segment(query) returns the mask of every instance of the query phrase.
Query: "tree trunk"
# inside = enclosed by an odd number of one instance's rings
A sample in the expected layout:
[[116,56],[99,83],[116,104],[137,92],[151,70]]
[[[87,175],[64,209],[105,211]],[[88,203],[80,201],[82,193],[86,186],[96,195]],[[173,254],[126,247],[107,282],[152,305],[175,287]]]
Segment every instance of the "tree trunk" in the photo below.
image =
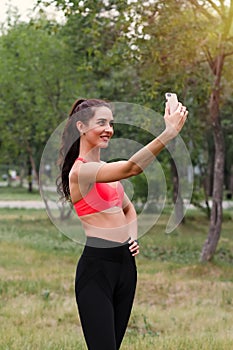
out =
[[[215,155],[215,149],[214,144],[213,146],[211,141],[210,143],[212,144],[209,144],[208,149],[209,156],[207,168],[207,173],[205,179],[206,188],[206,192],[208,197],[212,197],[213,195],[213,191],[214,173]],[[212,129],[211,138],[213,137],[213,131]]]
[[210,220],[211,214],[211,209],[209,205],[209,197],[212,197],[213,193],[213,184],[214,164],[214,156],[215,154],[214,147],[209,148],[209,156],[208,163],[205,175],[203,177],[203,187],[205,199],[206,211],[208,219]]
[[[36,180],[38,185],[39,185],[39,178],[35,163],[33,156],[31,147],[30,146],[28,141],[26,141],[26,145],[28,153],[29,160],[30,166],[28,164],[28,168],[29,188],[30,188],[31,186],[31,190],[29,189],[29,193],[30,192],[32,192],[32,184],[33,176],[34,176]],[[31,168],[31,170],[29,171],[29,168]],[[29,173],[31,171],[30,176]]]
[[179,185],[179,180],[176,165],[172,157],[171,159],[171,171],[172,175],[173,191],[173,202],[175,206],[175,212],[176,224],[184,223],[185,221],[184,216],[184,212],[183,199],[182,199],[180,190]]
[[224,61],[224,57],[223,53],[218,55],[215,61],[216,74],[216,78],[213,91],[212,92],[210,100],[210,114],[213,131],[215,150],[214,177],[212,203],[211,213],[208,237],[204,244],[201,255],[201,262],[210,261],[213,257],[217,247],[221,232],[222,218],[222,201],[223,195],[224,173],[224,140],[223,133],[221,125],[219,112],[220,92],[220,86],[221,74]]
[[230,172],[227,179],[227,191],[228,189],[227,195],[227,199],[230,200],[232,199],[233,191],[233,165],[231,165]]
[[208,189],[209,189],[210,176],[208,175],[204,178],[203,183],[203,187],[205,200],[206,210],[207,215],[208,219],[210,219],[211,213],[211,212],[209,204],[209,193]]
[[33,189],[32,180],[32,168],[31,163],[29,158],[28,162],[27,167],[28,165],[28,192],[31,193]]
[[19,176],[20,180],[20,185],[18,186],[23,187],[23,182],[25,175],[25,163],[23,167],[23,165],[20,166]]

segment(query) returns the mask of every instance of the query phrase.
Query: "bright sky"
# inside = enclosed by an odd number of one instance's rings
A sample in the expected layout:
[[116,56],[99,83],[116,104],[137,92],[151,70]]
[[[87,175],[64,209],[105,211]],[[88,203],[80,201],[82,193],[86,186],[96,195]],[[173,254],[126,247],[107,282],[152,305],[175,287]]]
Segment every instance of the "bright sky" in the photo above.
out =
[[[1,23],[5,22],[6,18],[6,13],[10,3],[12,7],[17,7],[22,20],[27,21],[28,17],[29,11],[32,10],[36,2],[36,0],[0,0],[0,10],[1,8],[0,15],[0,23]],[[47,11],[50,18],[54,18],[55,16],[55,12],[57,13],[56,18],[59,20],[65,17],[63,15],[56,10],[56,12],[54,6],[51,6],[51,8],[46,10]],[[231,0],[225,0],[225,4],[229,4]],[[218,6],[219,6],[219,1],[214,1]],[[130,0],[133,2],[136,0]]]
[[[30,13],[30,10],[32,10],[36,2],[36,0],[0,0],[0,10],[1,8],[0,15],[0,22],[3,23],[6,21],[6,17],[7,17],[6,13],[8,8],[9,8],[9,3],[12,8],[17,7],[20,17],[23,21],[27,21]],[[52,7],[45,11],[48,12],[49,17],[55,17],[55,8],[51,6]],[[62,17],[58,15],[56,17],[60,18]]]

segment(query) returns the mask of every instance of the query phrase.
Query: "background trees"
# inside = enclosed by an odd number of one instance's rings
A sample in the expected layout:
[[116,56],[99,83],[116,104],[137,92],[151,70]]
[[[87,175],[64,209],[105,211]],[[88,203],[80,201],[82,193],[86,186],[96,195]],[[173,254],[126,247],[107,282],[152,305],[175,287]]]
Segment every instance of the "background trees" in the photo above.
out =
[[[210,260],[214,254],[221,231],[223,190],[225,185],[229,199],[232,194],[232,89],[233,31],[232,27],[233,9],[233,1],[199,1],[195,0],[141,1],[111,0],[93,1],[88,0],[76,1],[55,0],[56,6],[63,10],[66,16],[66,21],[63,25],[47,20],[44,16],[27,24],[15,22],[0,38],[1,63],[0,96],[1,154],[1,163],[14,162],[24,167],[33,168],[36,175],[44,144],[55,127],[64,119],[70,105],[77,96],[88,97],[97,96],[115,101],[135,102],[152,108],[162,113],[164,106],[164,93],[169,90],[176,91],[180,98],[189,107],[189,120],[182,135],[191,155],[195,171],[193,203],[204,208],[210,216],[210,224],[208,237],[202,252],[202,261]],[[176,169],[168,155],[164,152],[158,159],[163,163],[167,178],[173,174],[174,184],[177,183]],[[145,143],[150,136],[139,131],[132,131],[139,141]],[[212,211],[210,214],[209,198],[213,200]],[[172,190],[175,199],[177,194],[175,185]],[[145,186],[141,178],[141,189]]]
[[[203,247],[201,258],[204,262],[211,259],[215,251],[220,236],[222,219],[222,206],[224,175],[224,157],[225,157],[223,132],[221,122],[220,106],[225,102],[226,96],[224,92],[224,77],[227,72],[224,68],[226,59],[231,60],[233,40],[232,34],[233,8],[233,0],[229,6],[226,2],[198,1],[161,1],[145,5],[141,13],[145,24],[143,28],[144,36],[140,41],[144,43],[147,36],[147,44],[141,52],[141,56],[146,83],[150,82],[152,91],[158,91],[158,84],[163,87],[168,86],[180,93],[184,102],[188,104],[199,97],[205,104],[204,117],[188,125],[192,128],[192,135],[189,139],[194,140],[193,131],[203,122],[207,132],[211,128],[210,141],[213,136],[214,156],[210,153],[208,158],[212,171],[208,174],[213,174],[213,178],[206,179],[211,186],[212,204],[209,232],[208,237]],[[199,149],[198,159],[203,153],[203,149]],[[205,79],[200,79],[200,71]],[[198,89],[192,88],[198,85]],[[153,70],[155,74],[151,75]]]
[[70,65],[71,55],[55,24],[42,18],[35,22],[25,23],[16,23],[4,34],[0,37],[0,50],[2,59],[0,63],[1,74],[0,79],[0,95],[1,101],[0,108],[1,118],[0,122],[1,128],[1,162],[10,162],[14,163],[23,169],[28,168],[27,172],[30,177],[33,168],[36,179],[42,150],[46,141],[59,122],[64,119],[67,101],[72,101],[78,87],[72,65]]

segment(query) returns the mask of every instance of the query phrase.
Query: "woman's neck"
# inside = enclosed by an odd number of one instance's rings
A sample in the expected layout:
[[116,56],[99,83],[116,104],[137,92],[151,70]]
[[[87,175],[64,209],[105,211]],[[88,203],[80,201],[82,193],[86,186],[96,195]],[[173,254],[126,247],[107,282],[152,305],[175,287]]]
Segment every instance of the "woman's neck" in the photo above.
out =
[[95,148],[87,147],[87,145],[84,145],[80,144],[80,148],[79,157],[85,159],[87,161],[101,162],[100,161],[100,148],[96,147]]

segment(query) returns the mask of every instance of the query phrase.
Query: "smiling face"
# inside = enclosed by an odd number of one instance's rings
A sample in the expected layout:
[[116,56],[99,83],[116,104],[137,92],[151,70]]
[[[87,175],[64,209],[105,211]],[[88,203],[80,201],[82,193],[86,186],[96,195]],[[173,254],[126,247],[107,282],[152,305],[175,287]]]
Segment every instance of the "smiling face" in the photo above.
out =
[[85,140],[93,147],[107,148],[109,141],[113,135],[114,133],[113,127],[113,123],[114,119],[113,118],[112,111],[108,108],[104,106],[100,106],[102,107],[96,107],[94,116],[89,121],[88,125],[82,125],[82,132],[85,133]]

